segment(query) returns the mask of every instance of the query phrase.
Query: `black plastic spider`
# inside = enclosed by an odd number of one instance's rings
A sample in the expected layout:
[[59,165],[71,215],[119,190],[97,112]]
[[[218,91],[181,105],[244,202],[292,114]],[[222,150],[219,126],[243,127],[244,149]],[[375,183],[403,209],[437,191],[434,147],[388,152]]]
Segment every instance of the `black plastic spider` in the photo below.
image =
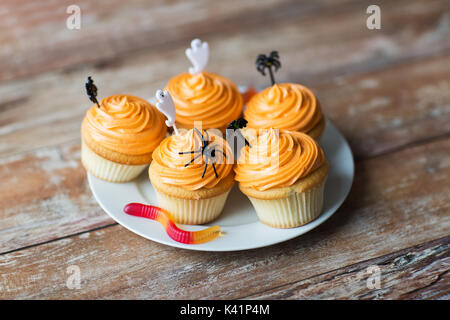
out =
[[222,150],[215,148],[219,145],[215,144],[210,144],[209,135],[207,131],[205,131],[206,139],[202,133],[196,128],[194,128],[195,132],[201,137],[202,141],[202,146],[197,150],[188,151],[184,152],[179,152],[179,154],[198,154],[192,159],[184,165],[186,167],[192,163],[198,158],[205,155],[205,166],[202,175],[203,179],[206,172],[208,163],[210,162],[213,168],[216,178],[219,178],[215,166],[214,161],[216,158],[216,152],[220,152],[226,159],[226,156]]
[[247,126],[248,121],[243,118],[239,118],[239,119],[234,120],[229,124],[227,128],[228,130],[232,130],[236,132],[236,129],[241,139],[242,138],[244,141],[246,146],[247,144],[251,149],[251,145],[250,144],[245,137],[244,138],[240,130],[241,129]]
[[274,67],[276,72],[281,66],[281,64],[279,60],[279,55],[277,51],[273,51],[268,55],[270,56],[267,56],[263,54],[258,55],[258,56],[255,62],[257,69],[261,74],[265,76],[265,68],[269,69],[269,72],[271,80],[272,85],[276,84],[275,83],[272,67]]
[[98,101],[96,97],[97,97],[97,88],[94,82],[90,75],[88,78],[88,82],[85,84],[86,92],[89,97],[90,100],[96,104],[100,108],[99,102]]

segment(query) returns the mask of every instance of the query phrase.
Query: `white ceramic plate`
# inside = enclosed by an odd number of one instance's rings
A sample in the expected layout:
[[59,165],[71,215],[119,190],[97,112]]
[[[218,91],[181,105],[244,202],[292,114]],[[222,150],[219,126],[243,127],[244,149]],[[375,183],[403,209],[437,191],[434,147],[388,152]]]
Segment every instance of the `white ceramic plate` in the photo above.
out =
[[320,141],[330,165],[330,169],[325,188],[323,212],[317,219],[306,225],[290,229],[277,229],[269,227],[259,222],[254,209],[246,196],[239,191],[236,184],[231,191],[221,216],[211,224],[199,226],[178,225],[184,230],[200,230],[211,225],[219,225],[225,235],[205,244],[188,245],[176,242],[167,235],[164,229],[158,222],[125,214],[122,210],[127,203],[136,202],[157,205],[156,195],[148,177],[147,169],[131,183],[110,183],[100,180],[89,174],[88,175],[89,184],[94,196],[102,208],[117,222],[134,233],[151,240],[171,246],[193,250],[210,251],[229,251],[253,249],[271,245],[288,240],[303,234],[317,227],[335,213],[349,193],[354,175],[354,163],[352,154],[348,144],[342,134],[327,120],[326,129]]

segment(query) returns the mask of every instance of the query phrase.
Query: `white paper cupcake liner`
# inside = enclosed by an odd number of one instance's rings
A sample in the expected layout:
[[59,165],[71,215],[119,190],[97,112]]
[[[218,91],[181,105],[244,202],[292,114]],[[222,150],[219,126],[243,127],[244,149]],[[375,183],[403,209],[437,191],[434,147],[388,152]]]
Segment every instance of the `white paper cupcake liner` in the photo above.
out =
[[320,184],[321,185],[301,193],[294,192],[287,197],[279,199],[269,200],[265,200],[249,197],[249,198],[253,205],[260,221],[272,227],[279,228],[291,228],[304,225],[312,221],[318,217],[322,211],[323,205],[323,196],[325,181]]
[[227,191],[217,196],[209,198],[195,200],[179,198],[168,195],[161,191],[155,189],[158,201],[158,205],[169,213],[176,223],[185,224],[204,224],[213,221],[220,215],[223,210],[229,191]]
[[130,181],[139,175],[149,164],[139,165],[128,165],[116,163],[106,159],[100,156],[93,151],[82,141],[81,154],[81,159],[84,166],[91,174],[100,179],[110,182],[125,182]]

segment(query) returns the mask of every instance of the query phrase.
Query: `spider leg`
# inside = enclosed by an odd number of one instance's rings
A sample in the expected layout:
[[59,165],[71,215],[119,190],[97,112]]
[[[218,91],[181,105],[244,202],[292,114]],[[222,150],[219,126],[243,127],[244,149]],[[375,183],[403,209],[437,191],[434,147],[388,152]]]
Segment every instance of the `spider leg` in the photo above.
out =
[[213,168],[216,178],[218,178],[218,176],[215,166],[214,162],[211,162]]
[[204,143],[204,138],[202,133],[195,127],[194,128],[195,132],[199,135],[202,141],[202,146]]
[[205,157],[205,164],[204,169],[202,175],[202,177],[203,179],[207,168],[208,162],[208,157]]
[[195,127],[194,128],[195,132],[200,136],[202,143],[201,149],[203,150],[206,147],[204,138],[202,133]]
[[180,152],[177,154],[194,154],[202,151],[200,150],[193,150],[191,151]]
[[240,130],[238,130],[238,133],[240,137],[244,140],[245,145],[248,145],[251,149],[251,146],[247,139],[243,136]]
[[199,154],[194,157],[194,158],[184,165],[184,167],[186,167],[190,164],[192,163],[198,158],[202,156],[202,153]]
[[195,132],[198,133],[201,138],[203,137],[202,133],[195,127],[194,128]]

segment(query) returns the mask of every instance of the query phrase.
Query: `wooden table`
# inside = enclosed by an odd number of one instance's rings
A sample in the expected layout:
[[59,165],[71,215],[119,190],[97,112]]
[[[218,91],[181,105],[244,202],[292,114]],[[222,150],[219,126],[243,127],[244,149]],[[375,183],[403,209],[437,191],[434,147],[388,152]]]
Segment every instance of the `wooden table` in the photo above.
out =
[[[356,0],[205,1],[183,0],[166,1],[74,0],[54,1],[4,0],[0,7],[0,298],[63,299],[262,299],[448,299],[450,294],[450,77],[450,1],[433,0],[413,1],[408,0],[376,1],[381,9],[381,30],[366,28],[367,8],[374,1]],[[256,73],[254,61],[258,54],[279,50],[283,67],[276,74],[277,80],[302,83],[312,88],[320,99],[327,117],[343,132],[351,145],[356,161],[355,181],[348,199],[334,216],[312,232],[284,243],[256,250],[224,253],[196,252],[169,247],[142,238],[115,223],[96,203],[87,184],[85,171],[80,163],[80,123],[90,104],[84,92],[85,77],[92,74],[99,88],[99,97],[121,92],[146,97],[165,84],[171,76],[186,71],[189,63],[183,52],[195,36],[209,42],[212,55],[207,69],[229,77],[239,84],[265,86],[270,81]],[[81,30],[66,29],[66,7],[74,2],[81,7]],[[80,271],[80,289],[67,287],[73,265]],[[379,286],[370,285],[374,270],[379,270]]]

